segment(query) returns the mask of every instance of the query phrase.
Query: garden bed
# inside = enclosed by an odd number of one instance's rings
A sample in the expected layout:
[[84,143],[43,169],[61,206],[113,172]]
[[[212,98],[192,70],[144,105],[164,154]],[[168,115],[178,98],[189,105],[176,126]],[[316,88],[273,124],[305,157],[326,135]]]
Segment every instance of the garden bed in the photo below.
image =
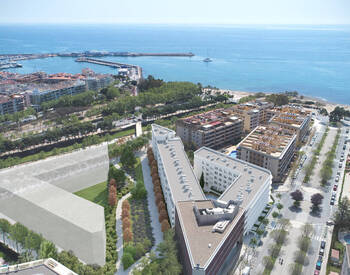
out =
[[143,244],[147,238],[151,242],[151,246],[147,248],[146,247],[147,253],[153,245],[155,241],[152,233],[151,220],[150,215],[148,209],[148,203],[147,199],[129,199],[130,204],[131,220],[132,224],[133,242],[135,246],[139,243]]

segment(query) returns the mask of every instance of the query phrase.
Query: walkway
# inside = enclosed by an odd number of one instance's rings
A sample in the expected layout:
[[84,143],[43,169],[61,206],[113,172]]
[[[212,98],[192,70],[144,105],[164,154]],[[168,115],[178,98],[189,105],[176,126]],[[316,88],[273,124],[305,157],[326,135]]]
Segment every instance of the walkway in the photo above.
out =
[[121,216],[122,212],[122,202],[127,199],[132,195],[129,193],[125,195],[118,201],[117,205],[116,214],[116,230],[118,238],[117,239],[117,244],[118,260],[116,264],[117,272],[116,274],[129,274],[127,273],[119,272],[124,270],[123,269],[121,261],[123,253],[123,239],[122,220]]
[[[158,245],[163,239],[163,235],[161,231],[161,226],[158,219],[158,210],[155,201],[153,186],[150,169],[146,153],[143,151],[137,153],[137,157],[140,157],[145,187],[147,191],[148,209],[150,213],[151,223],[153,236],[155,240],[155,243],[151,250],[154,251]],[[118,238],[117,245],[118,256],[118,260],[116,264],[117,270],[116,275],[124,275],[131,274],[133,270],[139,266],[142,258],[136,262],[126,270],[124,270],[121,261],[123,254],[122,224],[121,215],[122,210],[121,208],[122,202],[126,199],[130,197],[130,193],[128,193],[120,200],[118,202],[116,213],[117,224],[116,225]],[[118,168],[118,164],[114,164]],[[148,257],[149,253],[145,255]],[[126,176],[130,177],[129,175]]]

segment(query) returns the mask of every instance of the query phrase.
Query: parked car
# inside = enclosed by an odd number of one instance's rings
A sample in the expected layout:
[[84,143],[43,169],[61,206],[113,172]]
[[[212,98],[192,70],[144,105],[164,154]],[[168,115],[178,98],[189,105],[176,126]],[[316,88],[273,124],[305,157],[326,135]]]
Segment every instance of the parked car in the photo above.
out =
[[322,270],[321,269],[322,262],[318,261],[317,261],[316,265],[316,269],[318,270]]
[[330,205],[334,205],[335,201],[336,200],[332,199],[331,198]]
[[314,273],[314,275],[319,275],[320,274],[319,270],[315,270]]
[[346,145],[344,145],[343,148],[343,150],[346,150]]
[[320,248],[319,253],[319,255],[323,256],[324,254],[324,249],[322,248]]
[[339,176],[336,176],[335,181],[338,182],[339,180]]
[[333,190],[336,191],[337,189],[337,185],[334,185]]
[[341,172],[339,171],[337,171],[337,175],[340,176]]
[[321,243],[320,247],[323,249],[325,249],[326,243],[325,241],[321,241]]
[[326,223],[326,225],[330,226],[334,225],[334,222],[332,220],[328,220]]
[[342,168],[342,164],[343,163],[339,162],[339,168]]

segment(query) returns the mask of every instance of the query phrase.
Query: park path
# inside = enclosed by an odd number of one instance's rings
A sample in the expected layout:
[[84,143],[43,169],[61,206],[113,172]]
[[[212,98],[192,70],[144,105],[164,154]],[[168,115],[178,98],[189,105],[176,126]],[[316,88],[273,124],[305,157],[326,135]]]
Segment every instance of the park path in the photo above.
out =
[[[153,190],[153,186],[150,169],[145,151],[137,152],[137,157],[140,157],[145,187],[147,191],[148,209],[150,213],[151,223],[153,236],[155,240],[154,246],[151,248],[154,252],[157,246],[163,239],[163,234],[161,230],[161,226],[158,219],[158,210],[155,202],[155,198]],[[128,193],[119,200],[117,205],[116,216],[117,223],[116,225],[118,238],[117,242],[118,260],[116,264],[117,270],[115,274],[119,275],[123,275],[132,274],[132,270],[138,267],[143,257],[137,261],[126,270],[124,270],[121,261],[123,254],[123,248],[122,225],[121,215],[122,209],[122,204],[124,200],[129,198],[132,194]],[[148,252],[145,256],[146,257],[150,256]],[[115,164],[116,168],[119,168],[119,165]],[[126,174],[129,177],[133,180],[130,176]]]
[[121,261],[123,253],[123,239],[122,220],[121,216],[122,212],[122,202],[126,200],[132,195],[129,193],[125,195],[119,200],[118,200],[116,212],[116,230],[118,238],[117,239],[117,244],[118,260],[116,264],[117,271],[116,274],[129,274],[127,273],[122,273],[123,269]]

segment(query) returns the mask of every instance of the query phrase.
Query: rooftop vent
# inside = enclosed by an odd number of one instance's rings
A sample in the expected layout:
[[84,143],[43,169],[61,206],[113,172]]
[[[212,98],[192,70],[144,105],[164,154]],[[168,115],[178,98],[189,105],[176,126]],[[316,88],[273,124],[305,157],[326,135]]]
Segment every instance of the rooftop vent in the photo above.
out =
[[211,248],[212,244],[210,242],[208,245],[208,248]]

